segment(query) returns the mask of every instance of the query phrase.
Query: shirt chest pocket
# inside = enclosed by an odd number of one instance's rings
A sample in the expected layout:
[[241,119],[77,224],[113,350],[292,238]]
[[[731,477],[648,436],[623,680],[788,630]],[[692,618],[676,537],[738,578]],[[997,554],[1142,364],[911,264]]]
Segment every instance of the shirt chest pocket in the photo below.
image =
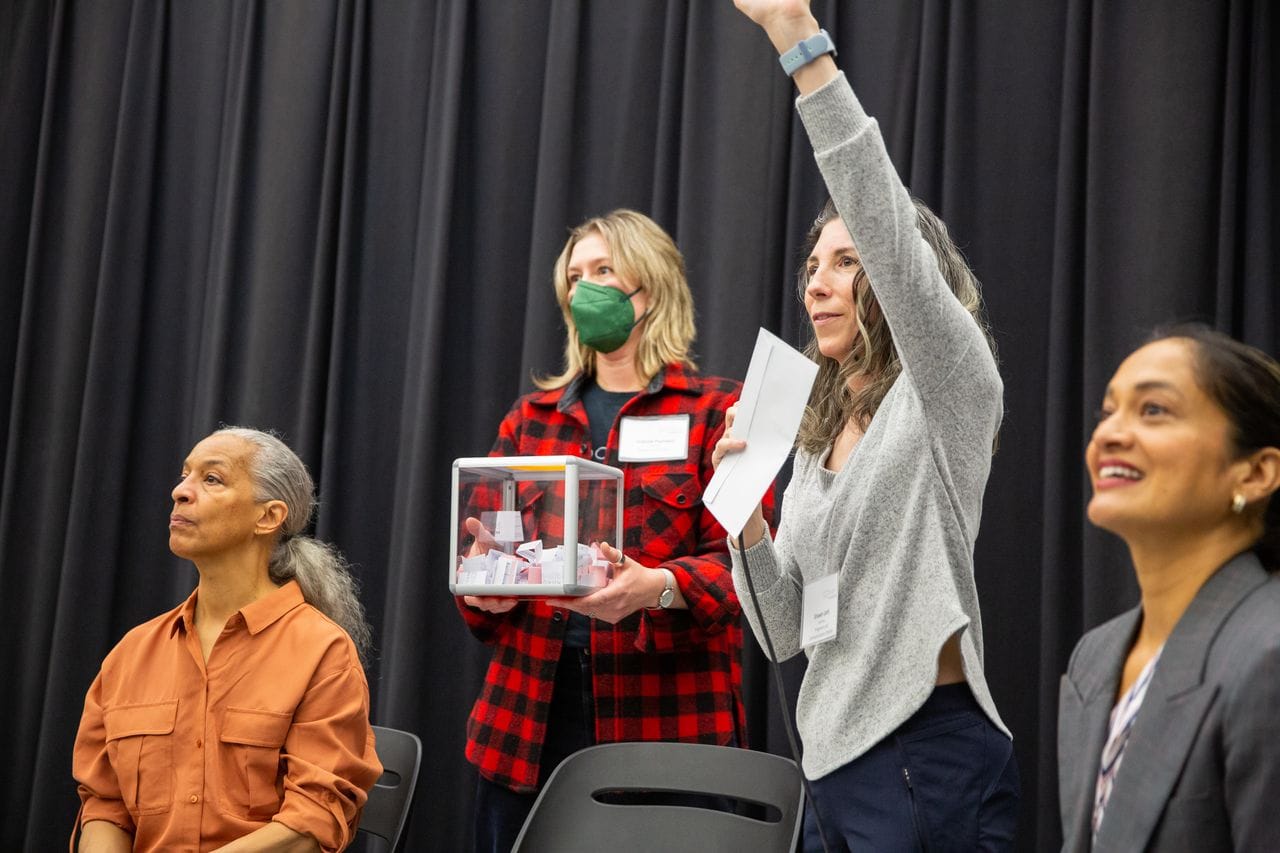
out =
[[292,722],[292,714],[288,712],[228,708],[223,713],[220,734],[219,766],[221,773],[221,794],[223,810],[233,816],[249,820],[268,820],[279,811],[283,796],[281,765],[281,750]]
[[173,775],[172,744],[178,700],[118,706],[107,710],[104,715],[108,755],[120,786],[122,801],[133,815],[146,815],[167,812],[171,806],[174,783]]
[[642,503],[640,516],[628,525],[629,531],[639,531],[639,541],[628,544],[660,562],[691,554],[698,541],[700,516],[702,504],[702,486],[693,468],[656,466],[640,471]]

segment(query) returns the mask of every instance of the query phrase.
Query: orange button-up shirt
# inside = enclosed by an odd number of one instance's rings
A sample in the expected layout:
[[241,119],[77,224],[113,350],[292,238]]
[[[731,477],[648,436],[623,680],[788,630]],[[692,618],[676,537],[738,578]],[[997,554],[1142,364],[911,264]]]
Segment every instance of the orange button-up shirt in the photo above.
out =
[[294,580],[236,612],[226,624],[205,663],[194,627],[196,592],[174,610],[132,629],[108,655],[88,692],[72,758],[82,807],[77,826],[92,820],[109,820],[134,836],[134,851],[208,851],[275,821],[316,839],[324,851],[339,851],[350,842],[368,791],[382,772],[370,726],[368,686],[356,649],[345,631],[304,601],[298,584]]

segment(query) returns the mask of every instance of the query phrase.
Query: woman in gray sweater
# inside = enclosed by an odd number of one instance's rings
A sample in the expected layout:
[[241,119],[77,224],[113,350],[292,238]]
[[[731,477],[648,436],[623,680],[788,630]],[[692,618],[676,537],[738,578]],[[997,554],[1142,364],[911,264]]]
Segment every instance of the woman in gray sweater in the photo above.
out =
[[[735,584],[757,637],[767,627],[778,660],[804,651],[809,659],[796,710],[806,773],[829,850],[944,850],[1009,849],[1015,828],[1019,782],[1009,734],[995,707],[984,677],[982,636],[972,557],[996,432],[1002,416],[1002,384],[982,319],[977,283],[937,217],[910,197],[890,162],[875,120],[867,116],[830,54],[835,51],[803,0],[735,0],[737,6],[766,31],[802,94],[796,103],[832,198],[810,230],[800,287],[814,333],[808,352],[821,367],[803,424],[776,540],[771,541],[759,510],[742,531],[745,554],[732,547]],[[811,809],[806,818],[805,849],[823,849]],[[746,446],[726,432],[714,459]],[[759,615],[748,601],[747,566],[758,597]],[[811,618],[834,598],[834,619]]]

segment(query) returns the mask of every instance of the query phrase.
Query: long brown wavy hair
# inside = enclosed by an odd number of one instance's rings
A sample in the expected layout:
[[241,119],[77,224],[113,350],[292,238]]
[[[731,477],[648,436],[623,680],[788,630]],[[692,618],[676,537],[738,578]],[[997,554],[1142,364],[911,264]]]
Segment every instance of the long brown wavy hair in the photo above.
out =
[[[849,420],[854,420],[865,430],[901,371],[901,366],[888,323],[876,303],[873,291],[864,269],[859,269],[854,281],[857,331],[851,352],[842,361],[822,356],[815,336],[811,336],[804,353],[820,366],[798,434],[797,445],[810,453],[819,454],[832,444]],[[941,273],[958,300],[974,318],[995,354],[995,345],[986,320],[978,282],[944,224],[923,202],[913,198],[919,231],[934,253]],[[809,280],[808,260],[825,226],[840,216],[829,198],[806,234],[798,277],[798,294],[802,303]],[[864,375],[869,381],[857,392],[850,390],[850,379]]]

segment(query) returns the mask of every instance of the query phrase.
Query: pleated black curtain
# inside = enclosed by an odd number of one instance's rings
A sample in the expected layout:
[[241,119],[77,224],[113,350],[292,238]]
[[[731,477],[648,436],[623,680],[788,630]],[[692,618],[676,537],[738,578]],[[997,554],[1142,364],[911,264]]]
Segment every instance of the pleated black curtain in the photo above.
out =
[[[765,38],[725,0],[399,2],[358,0],[15,0],[0,7],[0,669],[0,726],[12,744],[0,777],[0,848],[46,850],[63,843],[77,810],[69,757],[84,693],[105,653],[129,627],[171,607],[193,588],[195,572],[166,551],[168,492],[188,447],[223,422],[277,428],[302,455],[321,484],[316,530],[355,562],[379,648],[370,669],[376,722],[418,732],[427,749],[407,850],[460,850],[469,844],[473,773],[463,759],[464,724],[488,655],[464,630],[445,587],[449,462],[486,451],[502,413],[535,372],[557,369],[563,332],[548,274],[570,224],[621,205],[645,210],[673,233],[686,255],[699,318],[698,358],[705,371],[742,377],[758,325],[800,343],[805,321],[792,284],[799,240],[824,194],[792,106],[793,92]],[[1268,2],[820,2],[816,9],[910,189],[942,214],[983,282],[1006,381],[1007,416],[987,496],[977,561],[990,684],[1014,736],[1023,774],[1022,850],[1058,844],[1054,750],[1058,677],[1079,634],[1137,601],[1125,552],[1084,522],[1083,449],[1107,376],[1152,325],[1197,317],[1274,353],[1279,346],[1272,13]],[[746,667],[753,746],[786,750],[757,651]]]

